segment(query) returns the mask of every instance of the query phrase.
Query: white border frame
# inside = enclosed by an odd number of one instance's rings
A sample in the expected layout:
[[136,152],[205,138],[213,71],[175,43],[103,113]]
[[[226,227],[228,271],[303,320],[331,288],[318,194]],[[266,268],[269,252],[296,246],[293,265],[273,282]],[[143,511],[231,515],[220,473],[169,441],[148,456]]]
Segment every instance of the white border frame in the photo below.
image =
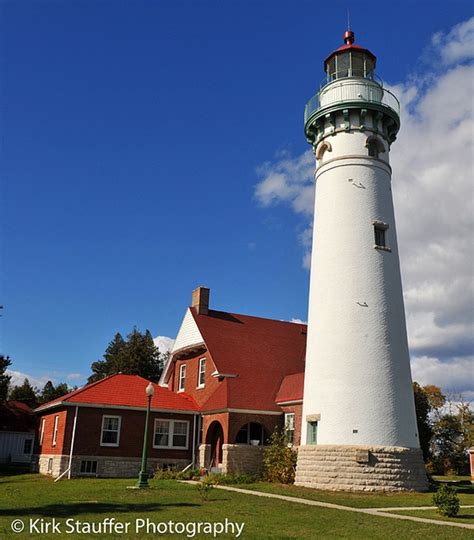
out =
[[[101,429],[100,442],[100,446],[107,447],[119,447],[120,441],[121,427],[121,423],[122,417],[117,415],[111,415],[105,414],[103,415],[102,416]],[[104,419],[106,418],[114,418],[118,419],[117,442],[115,443],[103,443],[104,423]],[[113,431],[111,430],[105,430],[108,431]]]
[[[197,387],[195,388],[200,389],[205,388],[206,376],[206,357],[200,357],[198,363],[198,376]],[[204,378],[204,382],[202,383],[200,382],[201,376],[201,366],[204,361],[204,372],[203,370]]]
[[55,415],[54,419],[54,423],[52,437],[52,447],[55,447],[57,443],[57,438],[59,422],[59,415]]
[[[166,418],[155,418],[153,428],[153,438],[152,445],[154,449],[170,449],[189,450],[189,438],[190,424],[189,420],[182,420]],[[155,445],[156,425],[158,421],[163,422],[169,422],[168,444],[167,446]],[[186,438],[186,446],[172,446],[174,431],[174,425],[176,422],[181,423],[187,423]]]
[[[178,392],[184,392],[185,390],[186,373],[187,369],[186,363],[182,363],[179,367],[178,382]],[[184,377],[182,377],[183,367],[184,369]],[[181,382],[183,382],[183,384],[181,387]]]

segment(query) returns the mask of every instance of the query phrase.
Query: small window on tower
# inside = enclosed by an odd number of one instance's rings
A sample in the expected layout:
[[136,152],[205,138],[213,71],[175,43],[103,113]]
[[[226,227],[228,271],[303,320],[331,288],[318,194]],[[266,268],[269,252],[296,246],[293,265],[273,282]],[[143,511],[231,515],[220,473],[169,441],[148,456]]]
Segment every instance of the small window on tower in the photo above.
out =
[[371,157],[377,158],[379,157],[379,153],[375,141],[370,141],[368,145],[368,155]]
[[380,249],[391,251],[387,244],[387,237],[386,232],[388,228],[388,224],[381,222],[377,221],[373,223],[374,229],[374,240],[375,244],[374,247]]

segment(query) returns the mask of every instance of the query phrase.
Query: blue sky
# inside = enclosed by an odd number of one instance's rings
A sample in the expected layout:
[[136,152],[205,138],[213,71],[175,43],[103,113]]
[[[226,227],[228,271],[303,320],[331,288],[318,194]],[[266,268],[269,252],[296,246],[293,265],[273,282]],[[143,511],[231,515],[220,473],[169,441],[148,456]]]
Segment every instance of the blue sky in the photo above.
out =
[[[134,326],[174,338],[194,287],[201,284],[210,286],[212,308],[275,318],[306,320],[309,274],[302,261],[306,247],[303,239],[311,217],[295,210],[291,200],[269,201],[259,197],[258,187],[283,161],[293,163],[308,150],[303,134],[302,109],[323,77],[322,59],[342,43],[348,2],[93,1],[0,2],[0,72],[2,153],[1,252],[1,351],[12,357],[14,370],[41,382],[48,378],[81,384],[117,330],[127,334]],[[418,78],[420,91],[433,84],[430,72],[440,74],[433,48],[449,49],[452,29],[472,17],[470,2],[384,2],[350,2],[352,24],[357,40],[378,56],[378,74],[410,99],[410,89]],[[416,355],[431,360],[418,369],[467,357],[466,335],[452,338],[446,354],[446,340],[435,339],[427,333]],[[455,64],[464,65],[466,58],[457,56]]]

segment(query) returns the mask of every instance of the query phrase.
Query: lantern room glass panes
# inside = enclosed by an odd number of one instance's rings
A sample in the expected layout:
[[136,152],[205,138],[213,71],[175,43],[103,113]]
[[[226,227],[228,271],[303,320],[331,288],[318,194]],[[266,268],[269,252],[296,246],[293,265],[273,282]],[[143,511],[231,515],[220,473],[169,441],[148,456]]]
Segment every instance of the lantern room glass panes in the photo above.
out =
[[374,76],[374,69],[375,65],[373,58],[364,52],[349,50],[348,51],[335,54],[326,64],[326,69],[328,82],[337,79],[347,77],[359,77],[372,79]]

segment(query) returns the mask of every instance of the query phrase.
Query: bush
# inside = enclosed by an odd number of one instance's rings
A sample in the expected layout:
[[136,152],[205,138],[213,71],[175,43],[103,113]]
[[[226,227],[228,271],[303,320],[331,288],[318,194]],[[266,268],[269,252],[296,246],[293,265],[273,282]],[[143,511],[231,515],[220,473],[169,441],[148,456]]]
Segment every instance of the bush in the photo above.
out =
[[433,496],[433,500],[434,504],[438,507],[438,511],[441,515],[449,517],[455,517],[459,513],[460,505],[459,498],[454,488],[446,484],[442,484],[437,491]]
[[250,484],[256,482],[258,479],[257,475],[242,473],[235,473],[219,474],[211,473],[206,477],[212,480],[215,485],[221,485],[244,484]]
[[288,440],[284,431],[277,428],[272,434],[269,441],[269,445],[265,447],[263,459],[263,473],[264,479],[270,482],[275,482],[287,484],[291,484],[294,482],[296,465],[297,454],[295,450],[288,445]]
[[186,480],[199,479],[199,469],[187,469],[185,472],[177,468],[170,468],[168,469],[157,469],[154,475],[154,479],[161,480]]
[[211,492],[215,488],[216,482],[214,476],[216,475],[208,475],[201,480],[196,486],[199,493],[201,497],[204,501],[207,501]]

